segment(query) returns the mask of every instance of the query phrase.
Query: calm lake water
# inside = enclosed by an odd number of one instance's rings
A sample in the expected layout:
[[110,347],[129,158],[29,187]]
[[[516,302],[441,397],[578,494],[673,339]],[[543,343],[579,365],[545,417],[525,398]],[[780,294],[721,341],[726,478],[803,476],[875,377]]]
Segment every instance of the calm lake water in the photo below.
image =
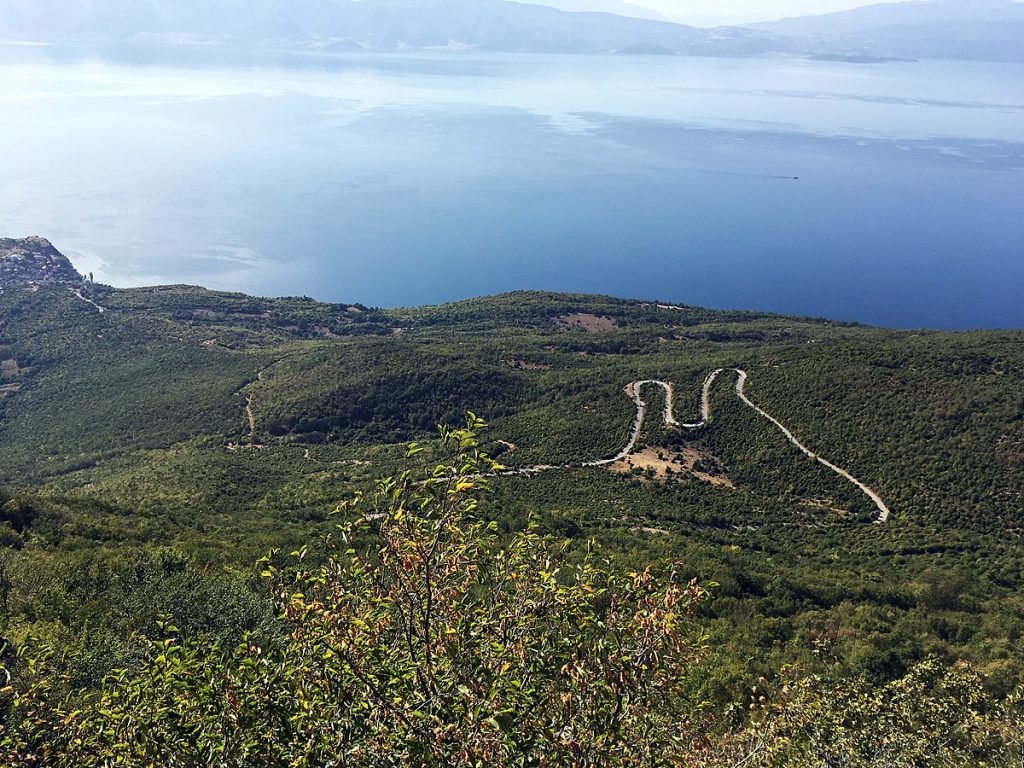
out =
[[118,286],[182,282],[270,295],[296,294],[383,306],[423,304],[523,288],[592,292],[718,307],[760,309],[906,327],[1024,327],[1024,66],[954,62],[859,65],[793,60],[728,60],[695,58],[513,56],[468,54],[248,57],[242,54],[105,52],[84,54],[37,48],[0,47],[0,236],[45,235],[96,279]]

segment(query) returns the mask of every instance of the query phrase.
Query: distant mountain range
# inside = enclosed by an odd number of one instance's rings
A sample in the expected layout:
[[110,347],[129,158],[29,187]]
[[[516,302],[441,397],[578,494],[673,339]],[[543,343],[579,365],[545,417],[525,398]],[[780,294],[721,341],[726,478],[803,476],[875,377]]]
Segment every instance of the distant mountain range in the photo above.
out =
[[524,4],[503,0],[214,0],[0,0],[0,38],[54,42],[139,41],[293,45],[375,50],[461,48],[501,51],[588,53],[631,51],[677,54],[750,55],[776,50],[773,35],[742,29],[716,33],[667,22],[599,13],[570,13],[547,6]]
[[666,21],[665,17],[659,14],[653,9],[621,0],[535,0],[540,4],[571,12],[584,12],[593,11],[647,19],[652,20]]
[[785,19],[753,26],[756,30],[787,36],[801,41],[801,45],[817,52],[859,54],[882,57],[894,56],[901,57],[1024,61],[1024,3],[1005,0],[932,0],[925,2],[907,2],[872,5],[838,13]]
[[[1024,61],[1024,4],[1005,0],[937,0],[871,6],[850,11],[742,27],[701,29],[652,18],[637,18],[644,10],[618,0],[550,0],[552,6],[495,0],[0,0],[0,39],[73,44],[139,42],[265,45],[343,50],[466,49],[519,52],[580,53],[628,53],[731,56],[778,54],[867,59],[892,57],[981,59]],[[571,12],[581,7],[595,7],[632,15],[598,12]]]

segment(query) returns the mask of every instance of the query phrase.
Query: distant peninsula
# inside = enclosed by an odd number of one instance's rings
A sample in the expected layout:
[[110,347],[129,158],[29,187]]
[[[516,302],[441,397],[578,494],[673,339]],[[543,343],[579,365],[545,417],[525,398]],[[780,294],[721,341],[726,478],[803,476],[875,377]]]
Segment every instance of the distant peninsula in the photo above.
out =
[[33,236],[21,239],[0,238],[0,290],[8,287],[62,284],[77,287],[86,282],[85,278],[76,270],[67,257],[62,254],[45,238]]

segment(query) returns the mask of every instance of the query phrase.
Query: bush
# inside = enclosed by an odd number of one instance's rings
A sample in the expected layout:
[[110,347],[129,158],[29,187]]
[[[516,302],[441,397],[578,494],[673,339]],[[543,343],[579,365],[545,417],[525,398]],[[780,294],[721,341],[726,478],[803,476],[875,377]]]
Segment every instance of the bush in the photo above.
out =
[[464,430],[441,430],[450,457],[421,480],[408,473],[379,482],[373,498],[343,505],[340,544],[321,567],[303,571],[301,551],[294,569],[280,568],[272,555],[264,561],[264,575],[278,588],[284,641],[277,646],[249,639],[234,648],[209,647],[164,624],[141,670],[114,674],[93,694],[63,693],[47,671],[52,652],[22,653],[1,704],[0,759],[8,766],[189,766],[537,766],[648,766],[689,764],[696,727],[684,707],[683,679],[701,649],[689,616],[704,595],[697,583],[660,582],[648,571],[617,576],[592,553],[568,572],[560,569],[554,543],[531,530],[501,541],[495,525],[474,520],[478,495],[496,465],[478,452],[476,433],[484,424],[472,416]]
[[744,765],[753,768],[879,768],[958,768],[962,766],[1018,768],[1024,755],[1024,710],[1020,693],[998,703],[985,690],[981,676],[967,664],[944,666],[933,659],[919,664],[905,676],[881,686],[862,680],[839,681],[797,676],[773,691],[766,684],[751,690],[748,726],[726,744],[713,765]]

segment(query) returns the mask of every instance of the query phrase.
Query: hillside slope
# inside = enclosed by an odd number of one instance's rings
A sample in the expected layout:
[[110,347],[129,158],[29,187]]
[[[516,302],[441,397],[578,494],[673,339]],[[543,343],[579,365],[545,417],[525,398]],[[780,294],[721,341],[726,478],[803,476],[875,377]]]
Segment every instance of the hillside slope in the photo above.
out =
[[[1024,671],[1024,655],[1011,639],[1020,627],[1024,561],[1020,546],[1024,485],[1024,332],[906,333],[814,320],[578,295],[518,293],[438,306],[389,311],[301,299],[265,299],[182,286],[121,290],[86,283],[77,294],[64,285],[6,285],[0,297],[0,484],[15,490],[0,512],[0,541],[15,554],[15,593],[47,595],[71,589],[68,613],[43,620],[28,596],[12,614],[18,626],[71,626],[112,596],[106,576],[81,584],[82,563],[135,558],[158,570],[185,557],[204,566],[247,566],[272,547],[293,548],[333,529],[332,513],[340,499],[407,465],[401,441],[421,440],[423,466],[436,462],[435,425],[475,411],[491,421],[484,448],[512,469],[555,468],[497,477],[481,511],[509,531],[531,520],[583,546],[592,538],[633,564],[682,559],[689,573],[719,585],[706,617],[725,663],[701,684],[724,693],[743,674],[796,660],[813,667],[825,661],[811,651],[827,639],[830,663],[887,679],[927,654],[983,661],[1008,685]],[[635,450],[623,461],[597,466],[625,446],[638,409],[625,385],[646,379],[672,384],[676,421],[697,421],[702,383],[719,367],[747,371],[746,398],[791,430],[801,444],[876,490],[893,513],[886,525],[870,525],[878,510],[857,488],[792,446],[778,428],[735,396],[735,376],[722,374],[709,389],[710,421],[700,429],[665,427],[660,387],[642,389],[647,408]]]

